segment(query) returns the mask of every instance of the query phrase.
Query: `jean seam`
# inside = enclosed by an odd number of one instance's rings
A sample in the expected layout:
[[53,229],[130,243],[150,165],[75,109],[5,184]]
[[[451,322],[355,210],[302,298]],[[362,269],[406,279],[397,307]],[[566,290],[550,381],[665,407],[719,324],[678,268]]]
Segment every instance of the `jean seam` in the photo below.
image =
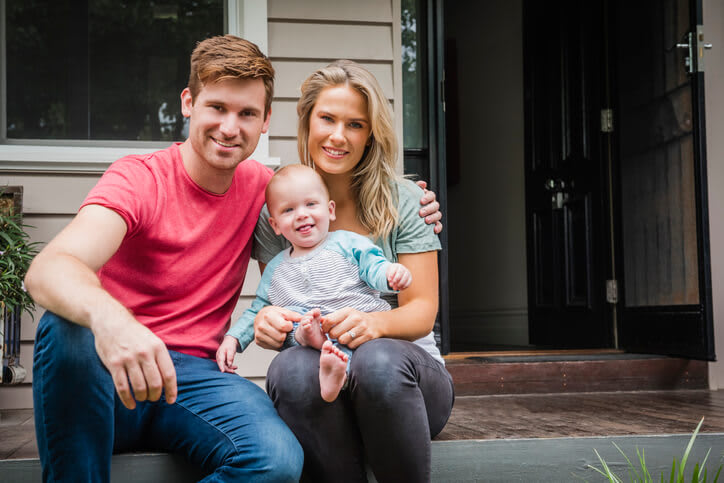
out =
[[239,448],[232,438],[226,432],[222,430],[217,426],[212,423],[206,418],[199,414],[193,411],[178,401],[173,404],[178,406],[198,419],[202,421],[217,432],[223,435],[232,445],[237,454],[240,450]]
[[[45,451],[51,461],[49,461],[47,466],[49,481],[55,481],[57,480],[52,473],[54,468],[56,468],[56,461],[58,457],[55,450],[54,452],[49,451],[47,420],[47,416],[46,415],[48,406],[47,401],[47,392],[45,388],[45,383],[42,384],[41,391],[41,396],[42,420],[41,422],[43,430],[45,433],[44,443],[45,447]],[[47,363],[43,363],[41,367],[40,381],[47,381],[46,372]],[[40,349],[43,349],[43,341],[41,338]]]

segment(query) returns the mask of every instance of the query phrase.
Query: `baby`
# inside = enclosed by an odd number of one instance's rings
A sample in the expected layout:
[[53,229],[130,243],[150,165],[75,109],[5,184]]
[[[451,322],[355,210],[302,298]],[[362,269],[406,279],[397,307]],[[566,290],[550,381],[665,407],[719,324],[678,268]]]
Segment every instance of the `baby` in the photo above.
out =
[[271,305],[285,307],[305,315],[288,336],[285,348],[296,345],[308,346],[321,351],[319,376],[321,395],[326,402],[333,402],[347,382],[347,371],[351,349],[331,341],[321,328],[322,316],[347,306],[366,312],[390,310],[390,305],[380,297],[380,293],[404,290],[412,283],[412,277],[408,269],[399,263],[391,263],[384,256],[382,250],[365,237],[349,231],[339,230],[329,233],[330,222],[335,220],[335,203],[331,200],[324,181],[312,168],[298,164],[284,167],[274,174],[266,189],[266,200],[270,215],[269,222],[277,235],[283,235],[292,245],[272,259],[266,267],[252,305],[231,328],[217,351],[217,363],[223,372],[234,372],[233,359],[241,340],[250,340],[253,336],[253,322],[256,315],[264,306]]

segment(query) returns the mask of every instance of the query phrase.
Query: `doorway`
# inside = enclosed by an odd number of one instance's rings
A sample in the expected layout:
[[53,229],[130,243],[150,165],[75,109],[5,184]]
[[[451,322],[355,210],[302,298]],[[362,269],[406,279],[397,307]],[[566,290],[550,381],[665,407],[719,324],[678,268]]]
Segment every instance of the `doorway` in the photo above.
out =
[[[451,352],[529,349],[608,348],[713,358],[710,284],[705,183],[705,154],[702,150],[703,96],[696,73],[677,75],[678,82],[657,91],[650,88],[669,72],[683,71],[685,52],[676,49],[679,34],[695,29],[701,1],[643,2],[637,13],[617,8],[620,2],[601,0],[581,11],[580,2],[493,1],[436,3],[444,18],[444,41],[437,44],[444,53],[446,147],[446,215],[449,307],[447,317]],[[653,39],[634,55],[626,41],[632,23]],[[646,148],[635,140],[645,125],[674,134],[653,133]],[[660,176],[660,159],[665,159],[672,173],[690,170],[688,176]],[[655,93],[643,104],[630,96],[643,89]],[[637,197],[644,180],[653,180],[646,201]],[[658,61],[635,66],[637,55],[654,56]],[[658,295],[641,299],[644,286]],[[648,150],[647,162],[636,161]],[[688,111],[689,127],[683,126]]]

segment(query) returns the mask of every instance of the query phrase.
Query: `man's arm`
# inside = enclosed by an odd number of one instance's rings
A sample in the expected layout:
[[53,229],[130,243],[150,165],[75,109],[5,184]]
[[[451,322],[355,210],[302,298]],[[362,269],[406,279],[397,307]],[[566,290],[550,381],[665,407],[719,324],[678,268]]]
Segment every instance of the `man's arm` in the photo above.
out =
[[26,288],[38,304],[66,319],[90,329],[94,333],[96,350],[101,360],[112,376],[117,391],[123,404],[130,409],[136,407],[131,387],[136,400],[158,400],[164,388],[167,402],[174,403],[177,393],[175,369],[164,343],[147,328],[138,322],[126,308],[102,288],[96,273],[119,248],[127,229],[124,219],[113,210],[97,205],[89,205],[82,208],[70,224],[49,243],[32,262],[25,279]]

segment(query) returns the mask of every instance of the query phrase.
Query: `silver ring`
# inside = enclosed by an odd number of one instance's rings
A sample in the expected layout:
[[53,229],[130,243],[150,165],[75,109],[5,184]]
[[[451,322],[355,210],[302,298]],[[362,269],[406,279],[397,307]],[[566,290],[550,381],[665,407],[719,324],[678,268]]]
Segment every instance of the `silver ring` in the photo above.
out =
[[353,339],[356,337],[356,333],[352,330],[350,330],[349,332],[348,330],[348,334],[352,340]]

